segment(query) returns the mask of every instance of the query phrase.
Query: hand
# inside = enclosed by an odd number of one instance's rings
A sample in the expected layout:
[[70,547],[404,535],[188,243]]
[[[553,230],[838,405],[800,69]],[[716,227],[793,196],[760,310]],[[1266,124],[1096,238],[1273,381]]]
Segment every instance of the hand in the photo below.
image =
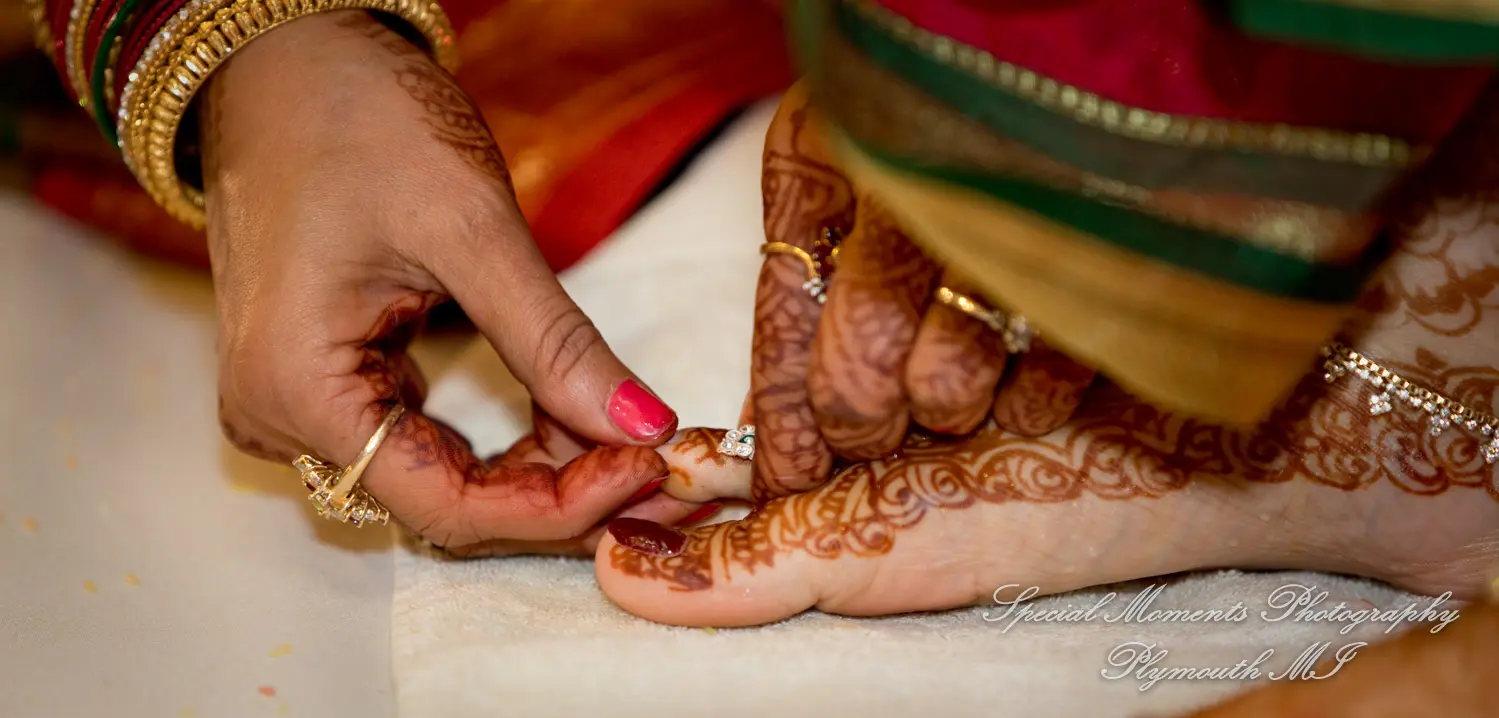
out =
[[991,415],[1004,429],[1027,436],[1045,435],[1067,420],[1094,379],[1094,372],[1039,342],[1009,362],[1000,335],[976,319],[932,300],[939,283],[973,297],[960,276],[942,269],[913,245],[878,201],[858,190],[835,167],[819,119],[798,87],[786,94],[767,135],[763,174],[766,238],[812,251],[825,228],[843,236],[825,307],[806,291],[807,266],[792,255],[769,255],[759,276],[750,392],[757,429],[756,492],[766,498],[813,487],[828,477],[835,454],[855,460],[889,456],[914,424],[940,434],[965,435]]
[[[233,444],[258,456],[284,461],[304,452],[347,466],[398,400],[408,408],[364,475],[363,486],[399,520],[452,551],[499,540],[558,541],[575,539],[660,475],[649,446],[670,438],[676,419],[619,361],[546,267],[515,204],[503,158],[475,106],[450,77],[411,45],[361,11],[314,14],[267,34],[233,57],[209,84],[201,112],[210,253],[219,309],[221,423]],[[589,474],[478,460],[458,434],[419,413],[426,384],[405,348],[432,307],[454,298],[546,412],[587,441],[631,447],[603,450],[611,459],[588,462]]]

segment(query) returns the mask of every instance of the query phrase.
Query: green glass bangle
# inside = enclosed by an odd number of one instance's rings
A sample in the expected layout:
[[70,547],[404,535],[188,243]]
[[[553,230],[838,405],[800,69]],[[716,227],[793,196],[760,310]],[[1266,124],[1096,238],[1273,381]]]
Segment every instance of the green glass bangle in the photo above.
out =
[[96,121],[112,145],[118,144],[117,130],[111,113],[105,101],[106,76],[115,45],[141,0],[126,0],[117,12],[101,37],[94,60],[91,79],[91,88],[93,107]]

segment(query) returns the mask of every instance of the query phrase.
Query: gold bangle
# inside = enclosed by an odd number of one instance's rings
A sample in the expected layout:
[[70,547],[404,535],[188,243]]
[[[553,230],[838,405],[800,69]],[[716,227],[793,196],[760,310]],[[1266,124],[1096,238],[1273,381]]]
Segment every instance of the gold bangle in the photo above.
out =
[[89,77],[89,68],[85,61],[84,37],[89,20],[100,0],[75,0],[70,10],[69,20],[64,37],[65,79],[76,95],[78,105],[86,111],[92,111],[92,106]]
[[130,98],[122,98],[120,125],[121,148],[133,173],[154,200],[177,219],[198,229],[204,226],[203,192],[184,183],[176,173],[175,152],[178,131],[197,91],[228,56],[262,34],[292,20],[312,14],[338,10],[363,10],[380,12],[404,19],[426,39],[437,62],[450,71],[457,67],[457,51],[449,21],[436,3],[419,0],[222,0],[207,6],[207,11],[185,13],[206,18],[194,25],[183,24],[180,29],[192,31],[188,34],[167,36],[148,66],[132,72],[130,82],[144,84],[133,87]]
[[145,125],[141,112],[143,102],[177,47],[176,40],[186,36],[220,10],[233,4],[235,0],[191,0],[169,19],[151,40],[142,54],[126,76],[117,107],[116,133],[118,146],[126,166],[135,173],[134,148],[142,145],[136,139]]

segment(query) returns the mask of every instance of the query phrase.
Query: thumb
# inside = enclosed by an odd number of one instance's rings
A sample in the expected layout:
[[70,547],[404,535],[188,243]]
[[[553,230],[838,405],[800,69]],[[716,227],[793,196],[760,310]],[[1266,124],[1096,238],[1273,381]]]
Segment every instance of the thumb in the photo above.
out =
[[569,297],[536,248],[523,224],[518,224],[499,248],[491,246],[474,256],[443,257],[434,272],[541,408],[572,432],[600,444],[658,445],[672,435],[678,416],[640,381],[614,354],[592,322]]

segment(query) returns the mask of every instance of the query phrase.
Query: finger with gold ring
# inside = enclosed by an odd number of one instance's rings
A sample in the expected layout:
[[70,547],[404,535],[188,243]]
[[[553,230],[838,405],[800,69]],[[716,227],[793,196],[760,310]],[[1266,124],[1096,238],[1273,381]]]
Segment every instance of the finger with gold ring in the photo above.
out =
[[1024,353],[1030,349],[1031,342],[1036,334],[1023,316],[990,308],[969,296],[955,291],[946,286],[939,286],[935,293],[935,299],[940,303],[953,308],[981,322],[1001,336],[1007,352],[1012,353]]
[[378,450],[404,411],[404,407],[396,405],[389,412],[354,461],[347,468],[341,469],[313,456],[305,454],[298,457],[292,464],[299,472],[319,515],[328,519],[358,526],[369,524],[386,525],[390,517],[389,511],[360,486],[360,479]]
[[761,246],[761,255],[781,254],[796,257],[806,266],[808,279],[801,287],[820,303],[825,303],[827,286],[834,268],[839,249],[839,235],[831,228],[824,228],[810,251],[786,242],[776,241],[768,242]]

